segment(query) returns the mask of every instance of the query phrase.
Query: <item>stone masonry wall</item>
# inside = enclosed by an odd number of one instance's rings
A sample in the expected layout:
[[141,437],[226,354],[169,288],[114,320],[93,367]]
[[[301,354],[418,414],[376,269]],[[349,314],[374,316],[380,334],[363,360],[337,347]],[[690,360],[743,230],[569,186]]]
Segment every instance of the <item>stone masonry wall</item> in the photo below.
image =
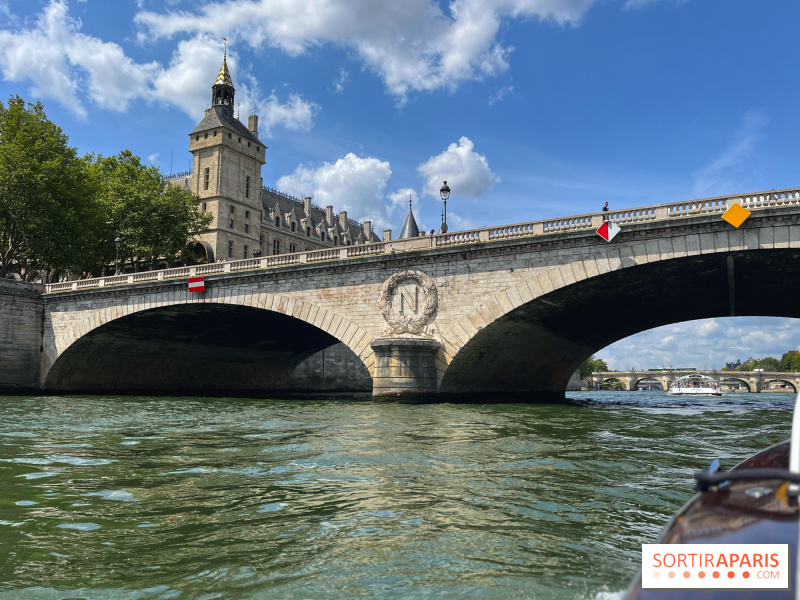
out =
[[17,391],[39,389],[39,370],[42,336],[43,305],[41,286],[2,279],[0,283],[0,391]]
[[[456,357],[475,335],[517,308],[565,287],[577,293],[583,284],[572,286],[610,272],[635,271],[636,266],[704,255],[767,249],[800,248],[800,213],[786,208],[758,211],[739,230],[733,229],[716,215],[664,222],[626,224],[624,233],[610,245],[590,230],[438,248],[413,247],[429,240],[410,240],[407,249],[398,244],[390,254],[227,273],[207,277],[204,294],[188,294],[184,279],[48,294],[42,369],[43,376],[66,348],[81,336],[111,320],[143,310],[184,303],[235,304],[279,312],[316,326],[346,344],[374,376],[375,356],[370,344],[386,327],[377,302],[383,284],[392,274],[409,269],[419,269],[435,280],[438,291],[438,311],[428,329],[441,346],[435,362],[441,378]],[[571,366],[564,383],[575,368]]]
[[359,358],[344,344],[340,343],[324,349],[308,358],[295,368],[290,378],[290,389],[330,391],[355,391],[372,392],[372,377]]

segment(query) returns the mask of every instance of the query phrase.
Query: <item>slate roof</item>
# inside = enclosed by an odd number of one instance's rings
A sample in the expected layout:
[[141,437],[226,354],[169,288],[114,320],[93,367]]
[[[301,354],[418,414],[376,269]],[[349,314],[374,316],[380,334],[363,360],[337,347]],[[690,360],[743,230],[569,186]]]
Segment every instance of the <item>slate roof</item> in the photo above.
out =
[[420,236],[420,232],[413,214],[412,210],[410,205],[408,215],[405,222],[400,235],[398,239],[406,239]]
[[221,127],[228,129],[246,138],[263,146],[264,144],[253,134],[247,129],[249,128],[231,114],[226,117],[225,112],[233,113],[229,108],[221,105],[216,105],[207,109],[203,118],[200,122],[192,131],[190,135],[200,133]]
[[[329,236],[334,235],[342,237],[342,233],[346,233],[351,243],[364,243],[379,242],[380,238],[372,231],[371,239],[367,240],[363,232],[363,224],[348,218],[346,229],[342,230],[339,215],[335,213],[332,224],[326,223],[326,211],[312,203],[310,213],[306,215],[303,200],[288,195],[274,190],[262,189],[261,196],[262,204],[266,212],[277,208],[281,220],[281,229],[290,227],[286,222],[286,216],[293,211],[298,221],[308,219],[306,226],[312,226],[317,236],[319,232],[318,228],[321,224],[325,227],[326,243],[330,242]],[[273,222],[271,228],[275,227]]]

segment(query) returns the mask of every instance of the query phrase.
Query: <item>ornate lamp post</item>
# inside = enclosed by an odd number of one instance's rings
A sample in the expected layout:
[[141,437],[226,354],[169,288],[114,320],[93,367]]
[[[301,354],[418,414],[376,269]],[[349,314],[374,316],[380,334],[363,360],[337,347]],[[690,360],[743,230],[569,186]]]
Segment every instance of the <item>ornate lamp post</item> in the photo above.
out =
[[117,235],[114,241],[116,247],[115,274],[119,274],[119,251],[122,241],[121,236]]
[[440,229],[440,233],[447,233],[448,227],[446,221],[446,203],[450,195],[450,189],[447,184],[445,180],[443,185],[440,189],[440,195],[443,201],[444,205],[442,219],[442,224]]

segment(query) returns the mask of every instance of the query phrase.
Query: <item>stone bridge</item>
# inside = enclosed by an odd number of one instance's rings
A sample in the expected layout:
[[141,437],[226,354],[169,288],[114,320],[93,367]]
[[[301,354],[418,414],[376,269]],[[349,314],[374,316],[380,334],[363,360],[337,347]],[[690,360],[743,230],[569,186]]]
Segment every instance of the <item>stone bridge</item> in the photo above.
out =
[[[193,390],[272,391],[286,389],[291,371],[303,360],[337,343],[358,359],[376,397],[476,396],[484,400],[519,398],[538,400],[561,397],[570,376],[584,358],[619,339],[657,326],[701,318],[741,315],[799,317],[797,262],[800,257],[800,190],[792,189],[634,208],[604,214],[623,229],[609,244],[594,232],[605,216],[598,213],[410,239],[48,285],[41,299],[40,360],[25,381],[51,391]],[[719,217],[735,201],[753,212],[738,230]],[[204,292],[188,292],[187,276],[205,276]],[[14,327],[0,318],[0,335]]]
[[796,393],[800,388],[800,373],[794,372],[735,371],[712,370],[679,371],[666,370],[599,372],[592,373],[589,382],[590,389],[598,389],[601,384],[610,380],[619,380],[627,391],[636,390],[639,384],[655,381],[661,386],[663,390],[668,390],[672,382],[683,376],[695,373],[708,376],[717,381],[722,382],[723,387],[737,386],[744,391],[751,392],[763,392],[773,384],[783,384],[783,391],[790,391]]

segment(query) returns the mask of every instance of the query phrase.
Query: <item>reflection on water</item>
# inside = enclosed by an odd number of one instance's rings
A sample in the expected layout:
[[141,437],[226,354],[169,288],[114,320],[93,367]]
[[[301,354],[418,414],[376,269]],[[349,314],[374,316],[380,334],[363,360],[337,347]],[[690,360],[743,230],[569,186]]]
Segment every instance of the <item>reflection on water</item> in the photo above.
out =
[[338,402],[179,398],[0,397],[0,598],[426,598],[615,598],[636,571],[642,543],[653,541],[669,517],[691,496],[691,473],[719,456],[727,467],[788,435],[794,396],[787,394],[730,394],[721,398],[671,398],[660,392],[571,392],[572,403],[560,405],[404,405]]

